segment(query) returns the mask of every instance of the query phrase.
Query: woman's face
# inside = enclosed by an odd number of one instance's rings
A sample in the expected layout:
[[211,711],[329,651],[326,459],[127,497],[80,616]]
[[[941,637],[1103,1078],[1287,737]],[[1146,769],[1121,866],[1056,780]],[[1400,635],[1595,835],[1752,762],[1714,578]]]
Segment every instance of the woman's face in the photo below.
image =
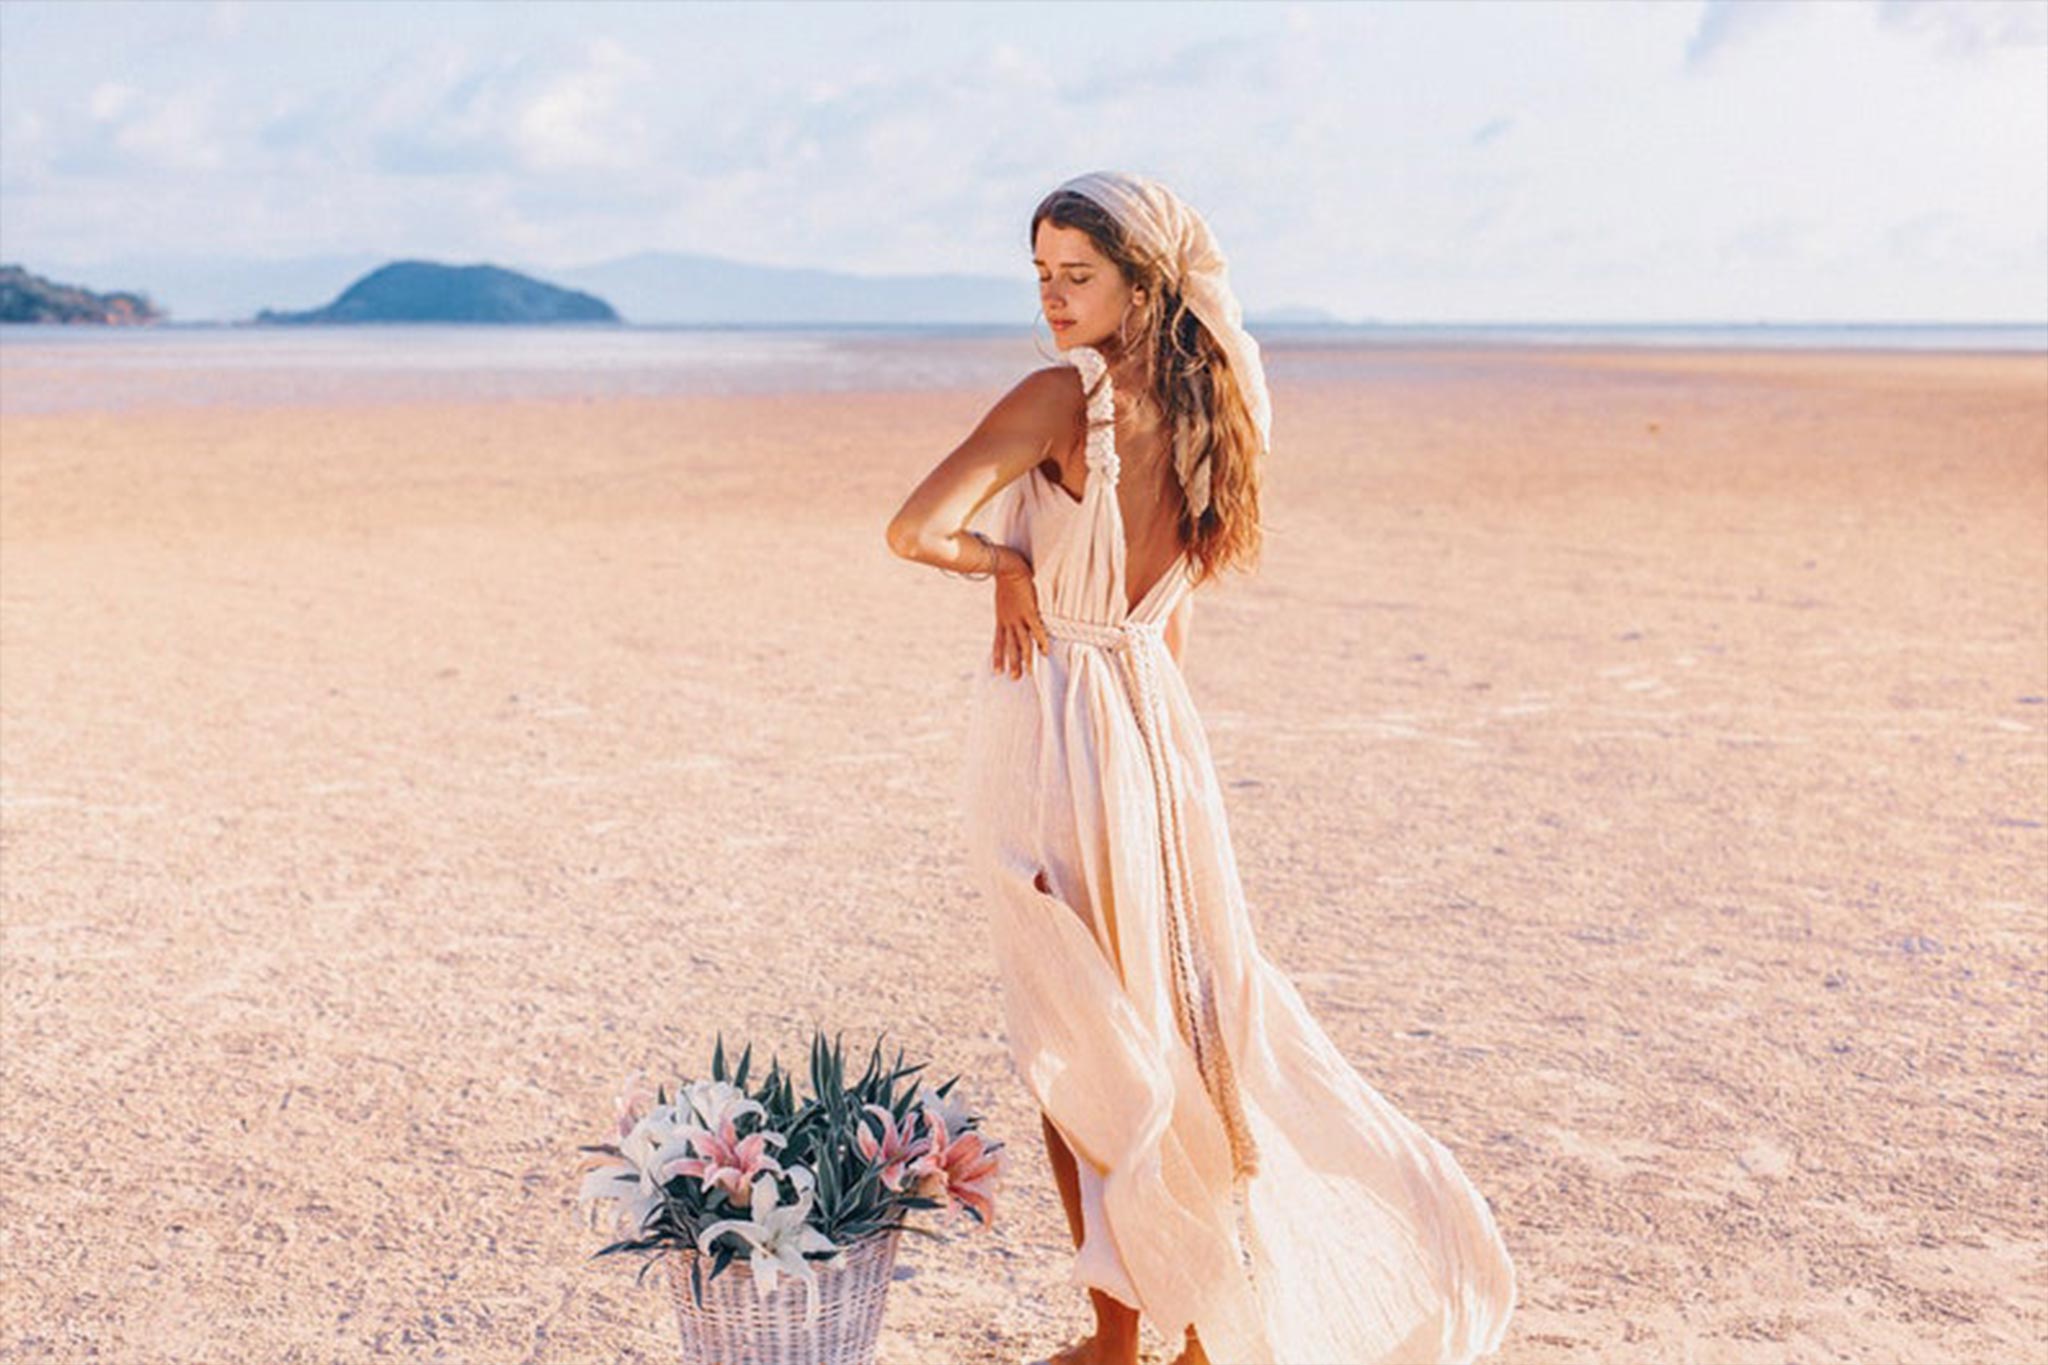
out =
[[1036,233],[1034,263],[1040,285],[1041,306],[1061,351],[1084,345],[1115,353],[1120,325],[1127,325],[1126,310],[1133,304],[1134,292],[1116,265],[1101,253],[1090,236],[1082,229],[1059,226],[1048,220],[1041,222]]

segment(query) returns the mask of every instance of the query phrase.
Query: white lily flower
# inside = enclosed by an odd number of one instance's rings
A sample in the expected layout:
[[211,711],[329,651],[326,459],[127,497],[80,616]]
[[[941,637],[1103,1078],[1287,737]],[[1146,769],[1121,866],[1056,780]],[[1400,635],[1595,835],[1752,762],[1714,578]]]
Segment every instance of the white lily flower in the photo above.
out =
[[819,1306],[815,1266],[805,1256],[805,1252],[842,1250],[807,1222],[812,1203],[814,1179],[809,1169],[799,1166],[787,1172],[800,1190],[794,1203],[778,1206],[778,1186],[774,1175],[764,1174],[754,1182],[750,1206],[751,1218],[718,1220],[701,1230],[696,1241],[700,1251],[709,1254],[711,1242],[729,1231],[750,1244],[749,1264],[758,1297],[764,1299],[773,1294],[779,1274],[786,1273],[803,1279],[807,1294],[806,1323],[814,1319]]
[[935,1087],[927,1083],[921,1083],[918,1087],[918,1103],[921,1108],[942,1118],[947,1132],[956,1135],[962,1132],[971,1114],[964,1102],[960,1099],[957,1085],[944,1099],[939,1096]]
[[637,1236],[663,1199],[661,1172],[669,1162],[688,1154],[689,1126],[675,1104],[656,1105],[636,1121],[631,1131],[618,1142],[620,1158],[599,1157],[579,1189],[579,1207],[601,1199],[617,1200],[616,1221],[618,1229],[628,1236]]
[[695,1126],[714,1132],[718,1131],[727,1119],[735,1121],[742,1115],[750,1112],[765,1119],[765,1111],[759,1103],[748,1098],[741,1088],[725,1081],[703,1080],[687,1084],[680,1099],[679,1107],[685,1111],[686,1118],[693,1114]]

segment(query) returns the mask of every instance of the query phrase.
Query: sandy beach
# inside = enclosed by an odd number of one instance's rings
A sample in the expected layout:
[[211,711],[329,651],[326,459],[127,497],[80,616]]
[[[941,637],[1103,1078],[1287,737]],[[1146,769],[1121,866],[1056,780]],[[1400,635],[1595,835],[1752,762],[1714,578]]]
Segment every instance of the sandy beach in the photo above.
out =
[[[974,1100],[1015,1161],[991,1230],[906,1242],[880,1348],[883,1365],[1028,1362],[1085,1330],[1086,1300],[1064,1282],[1070,1246],[1027,1092],[1010,1070],[977,901],[963,873],[954,794],[974,670],[987,665],[989,590],[891,557],[884,522],[1001,390],[149,408],[0,418],[0,1010],[0,1361],[659,1362],[675,1355],[671,1307],[575,1213],[576,1145],[600,1140],[627,1072],[701,1075],[718,1030],[798,1061],[815,1022],[864,1047],[881,1029]],[[1278,355],[1265,565],[1200,592],[1185,670],[1207,725],[1262,942],[1363,1074],[1453,1150],[1493,1205],[1522,1282],[1503,1362],[2013,1361],[2048,1338],[2048,958],[2048,356],[1417,348],[1385,351],[1372,386],[1308,349]]]

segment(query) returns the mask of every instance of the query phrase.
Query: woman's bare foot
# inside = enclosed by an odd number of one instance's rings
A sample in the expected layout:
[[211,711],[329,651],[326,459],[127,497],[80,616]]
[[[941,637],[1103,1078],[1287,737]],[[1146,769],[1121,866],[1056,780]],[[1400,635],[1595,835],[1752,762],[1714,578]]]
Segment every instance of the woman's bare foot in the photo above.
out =
[[1185,1347],[1182,1353],[1174,1358],[1170,1365],[1213,1365],[1195,1333],[1191,1328],[1187,1334]]

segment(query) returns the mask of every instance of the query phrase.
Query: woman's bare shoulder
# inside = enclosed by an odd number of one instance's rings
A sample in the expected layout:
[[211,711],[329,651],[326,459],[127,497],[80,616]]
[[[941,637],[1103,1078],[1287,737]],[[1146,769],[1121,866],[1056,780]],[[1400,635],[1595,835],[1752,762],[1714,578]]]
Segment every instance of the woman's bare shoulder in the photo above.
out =
[[1083,420],[1085,401],[1079,374],[1069,365],[1050,365],[1026,374],[992,406],[983,422],[988,426],[1033,432],[1049,439],[1067,435]]
[[1009,392],[1037,410],[1056,416],[1067,416],[1081,411],[1085,404],[1083,384],[1078,371],[1071,365],[1058,364],[1041,367],[1024,376]]

